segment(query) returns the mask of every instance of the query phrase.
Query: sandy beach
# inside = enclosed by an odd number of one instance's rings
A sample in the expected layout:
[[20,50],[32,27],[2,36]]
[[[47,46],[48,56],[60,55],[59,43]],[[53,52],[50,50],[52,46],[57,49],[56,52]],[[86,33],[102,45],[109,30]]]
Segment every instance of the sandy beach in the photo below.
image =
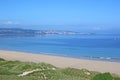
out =
[[51,64],[57,67],[63,68],[68,67],[76,68],[80,69],[84,69],[82,68],[87,69],[93,71],[105,72],[109,72],[114,73],[120,75],[120,62],[113,62],[103,61],[87,60],[72,58],[65,57],[53,56],[48,55],[36,54],[28,53],[20,52],[12,51],[8,51],[0,50],[0,58],[3,58],[7,60],[15,60],[27,62],[33,62],[38,63],[42,62]]

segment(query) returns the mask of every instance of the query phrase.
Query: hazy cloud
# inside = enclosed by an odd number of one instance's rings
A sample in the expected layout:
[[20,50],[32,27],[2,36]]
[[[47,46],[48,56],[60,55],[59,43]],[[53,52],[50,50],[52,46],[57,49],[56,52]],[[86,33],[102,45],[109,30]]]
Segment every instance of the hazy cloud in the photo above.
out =
[[102,28],[100,27],[95,27],[92,29],[97,30],[102,30]]
[[103,25],[101,26],[99,26],[93,27],[93,30],[107,30],[111,27],[107,27]]
[[9,25],[14,25],[19,24],[19,22],[15,22],[8,20],[10,21],[5,21],[0,24]]

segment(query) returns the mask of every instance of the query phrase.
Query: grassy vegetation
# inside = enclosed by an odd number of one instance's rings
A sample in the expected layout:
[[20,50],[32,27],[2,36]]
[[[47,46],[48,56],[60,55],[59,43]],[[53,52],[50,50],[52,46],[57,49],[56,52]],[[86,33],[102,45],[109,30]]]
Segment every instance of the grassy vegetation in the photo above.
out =
[[[38,63],[27,62],[11,61],[7,61],[3,59],[0,58],[0,80],[120,80],[120,78],[117,78],[117,77],[113,79],[114,78],[110,75],[112,74],[107,73],[103,74],[99,73],[100,72],[89,71],[85,69],[81,69],[67,68],[64,69],[58,68],[52,65],[44,63],[40,63],[36,64]],[[39,71],[35,71],[26,75],[21,77],[17,75],[19,75],[23,73],[23,72],[35,70],[38,69],[39,69]]]
[[120,80],[120,78],[116,77],[114,77],[109,73],[105,73],[101,74],[102,73],[98,74],[95,76],[94,76],[92,80]]

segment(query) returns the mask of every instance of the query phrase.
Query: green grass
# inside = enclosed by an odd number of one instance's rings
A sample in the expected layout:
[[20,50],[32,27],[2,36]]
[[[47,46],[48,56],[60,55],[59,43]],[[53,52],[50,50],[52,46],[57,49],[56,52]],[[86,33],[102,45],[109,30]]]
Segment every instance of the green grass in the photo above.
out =
[[98,74],[95,76],[94,76],[92,80],[120,80],[120,78],[116,78],[114,77],[109,73],[105,73],[101,74],[102,73]]
[[[44,63],[36,63],[28,62],[12,61],[8,61],[0,58],[0,80],[109,80],[107,79],[112,80],[110,79],[114,77],[110,76],[112,75],[108,73],[102,74],[98,72],[90,71],[89,71],[85,69],[80,69],[70,68],[66,68],[64,69],[58,68],[52,65]],[[40,71],[36,71],[25,76],[21,77],[20,77],[17,75],[24,73],[22,72],[34,70],[36,69],[40,69]],[[118,77],[114,78],[114,80],[120,80],[120,78],[116,78]],[[105,77],[106,79],[103,78]]]

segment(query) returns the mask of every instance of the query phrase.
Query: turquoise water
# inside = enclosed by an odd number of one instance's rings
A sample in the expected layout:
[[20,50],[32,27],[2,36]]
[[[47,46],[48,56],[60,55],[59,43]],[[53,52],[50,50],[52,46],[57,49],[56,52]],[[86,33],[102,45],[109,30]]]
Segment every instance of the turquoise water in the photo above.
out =
[[45,35],[33,37],[24,37],[0,38],[0,49],[3,50],[12,50],[17,51],[28,52],[40,54],[42,53],[43,54],[55,55],[62,56],[78,58],[93,59],[99,60],[114,61],[120,61],[120,35],[118,34],[105,34],[87,35],[81,35],[75,34],[73,35]]

